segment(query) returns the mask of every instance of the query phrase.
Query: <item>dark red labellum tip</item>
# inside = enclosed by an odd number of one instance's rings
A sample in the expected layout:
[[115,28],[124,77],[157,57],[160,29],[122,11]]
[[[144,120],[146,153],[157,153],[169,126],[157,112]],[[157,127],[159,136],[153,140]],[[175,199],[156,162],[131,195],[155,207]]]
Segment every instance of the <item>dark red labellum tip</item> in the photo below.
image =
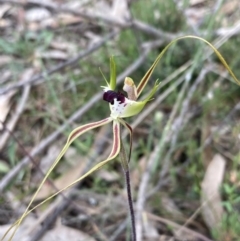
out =
[[125,101],[125,97],[123,93],[117,92],[111,90],[107,90],[109,91],[104,92],[103,96],[103,100],[104,100],[112,104],[113,106],[114,102],[115,97],[116,98],[118,102],[119,101],[121,102],[119,103],[124,103]]

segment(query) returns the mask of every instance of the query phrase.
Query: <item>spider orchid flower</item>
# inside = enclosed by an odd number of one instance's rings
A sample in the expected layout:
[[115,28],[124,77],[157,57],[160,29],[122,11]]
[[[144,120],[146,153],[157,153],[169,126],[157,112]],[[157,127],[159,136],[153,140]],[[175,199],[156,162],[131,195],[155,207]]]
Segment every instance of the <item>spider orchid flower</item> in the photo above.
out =
[[[111,152],[107,159],[101,162],[95,166],[81,178],[85,177],[105,164],[116,157],[120,152],[122,148],[120,125],[122,125],[127,128],[130,134],[130,149],[129,153],[128,162],[130,160],[132,145],[132,127],[122,118],[130,117],[136,115],[143,109],[147,102],[151,100],[158,88],[159,84],[156,82],[153,88],[149,94],[145,99],[141,101],[137,101],[139,96],[146,84],[151,74],[146,74],[142,80],[137,88],[134,83],[132,79],[128,77],[125,78],[123,89],[126,93],[119,92],[115,91],[116,85],[116,65],[112,56],[110,59],[110,79],[109,83],[103,75],[106,82],[106,86],[102,86],[104,92],[103,95],[103,100],[109,103],[110,111],[110,116],[102,120],[84,125],[77,128],[71,132],[68,139],[65,150],[74,140],[84,133],[95,128],[108,124],[112,122],[113,124],[113,143]],[[126,167],[126,163],[124,166]]]

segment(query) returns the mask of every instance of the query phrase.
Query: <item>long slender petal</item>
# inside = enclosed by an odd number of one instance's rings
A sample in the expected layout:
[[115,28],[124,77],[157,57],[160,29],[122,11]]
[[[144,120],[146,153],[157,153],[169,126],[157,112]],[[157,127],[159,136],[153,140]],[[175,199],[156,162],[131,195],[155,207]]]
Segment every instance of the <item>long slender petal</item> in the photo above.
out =
[[76,138],[77,138],[81,135],[90,130],[101,126],[111,122],[113,120],[109,117],[107,118],[106,118],[100,121],[87,124],[86,124],[82,126],[78,127],[71,132],[68,138],[66,145],[69,143],[68,147]]
[[[40,206],[60,193],[65,190],[82,180],[88,176],[92,173],[100,168],[116,157],[119,154],[121,146],[120,131],[120,125],[118,121],[114,121],[113,124],[113,144],[111,152],[107,159],[101,162],[96,165],[86,173],[76,180],[62,189],[58,191],[40,203],[30,210],[25,212],[20,219],[15,222],[12,226],[13,228],[14,226],[18,227],[22,221],[27,215],[38,207]],[[3,238],[4,240],[4,238],[10,230],[8,230],[8,231]],[[73,130],[72,134],[74,132]]]
[[[120,148],[120,125],[118,120],[114,120],[113,123],[113,145],[112,150],[108,158],[108,159],[111,158],[113,159],[119,152]],[[114,156],[113,158],[111,157]]]
[[[24,218],[35,209],[51,199],[63,191],[67,189],[82,180],[89,175],[106,164],[113,159],[119,154],[121,146],[120,131],[120,125],[118,121],[114,121],[113,124],[113,144],[111,152],[107,159],[101,162],[96,165],[86,173],[76,180],[62,189],[58,191],[37,205],[33,208],[29,210],[28,211],[29,206],[19,220],[16,221],[12,226],[5,234],[3,238],[0,240],[4,240],[4,239],[11,229],[16,226],[16,228],[11,237],[10,240],[14,235],[18,227],[21,223]],[[71,142],[77,138],[75,134],[75,130],[78,134],[79,137],[79,132],[80,130],[85,131],[82,133],[86,132],[86,127],[89,130],[102,125],[102,121],[104,121],[104,124],[108,123],[113,120],[110,118],[108,118],[101,121],[85,125],[81,127],[75,129],[70,135],[68,139],[69,140],[71,140]],[[32,203],[40,188],[39,188],[32,199],[30,203]],[[74,136],[74,139],[71,137]],[[98,122],[98,126],[96,126],[97,124]],[[92,125],[91,127],[88,125]],[[40,184],[43,184],[44,180],[43,182]]]
[[[109,117],[100,121],[91,123],[78,127],[71,132],[69,136],[65,145],[60,153],[57,158],[52,165],[42,181],[37,190],[33,196],[26,209],[24,213],[17,224],[17,228],[20,225],[28,210],[38,193],[49,175],[55,167],[62,157],[66,152],[68,148],[74,140],[80,136],[81,135],[88,131],[106,124],[111,122],[113,118]],[[14,232],[12,236],[13,236],[15,232]]]
[[129,150],[128,163],[130,162],[132,149],[133,136],[133,132],[132,128],[125,120],[121,119],[119,119],[120,123],[126,127],[128,129],[130,136]]
[[137,87],[137,96],[139,96],[143,90],[148,81],[152,74],[155,68],[158,63],[170,46],[177,42],[177,41],[188,38],[195,39],[197,39],[205,43],[213,50],[220,60],[225,67],[238,85],[240,85],[240,82],[234,74],[229,66],[219,51],[210,43],[206,40],[200,37],[196,36],[188,35],[190,36],[185,36],[177,38],[170,42],[162,51],[158,56],[152,65],[142,79]]

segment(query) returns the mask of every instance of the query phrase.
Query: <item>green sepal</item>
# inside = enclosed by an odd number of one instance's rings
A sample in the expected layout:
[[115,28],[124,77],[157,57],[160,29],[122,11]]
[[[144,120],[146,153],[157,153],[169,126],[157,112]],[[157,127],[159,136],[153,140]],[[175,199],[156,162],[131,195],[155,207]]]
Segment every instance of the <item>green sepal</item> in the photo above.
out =
[[110,86],[111,90],[115,90],[116,86],[116,66],[113,56],[111,56],[110,59]]
[[146,98],[142,101],[146,103],[149,101],[150,101],[158,89],[158,88],[160,84],[157,79],[156,81],[153,88]]

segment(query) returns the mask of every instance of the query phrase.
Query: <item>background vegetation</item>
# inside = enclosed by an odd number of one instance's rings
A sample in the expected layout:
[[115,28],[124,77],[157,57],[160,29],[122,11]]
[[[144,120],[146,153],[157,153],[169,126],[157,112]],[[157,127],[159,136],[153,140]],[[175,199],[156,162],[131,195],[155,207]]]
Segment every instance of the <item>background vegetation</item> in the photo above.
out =
[[[117,67],[120,92],[123,79],[129,75],[137,84],[161,51],[171,40],[184,35],[197,35],[206,39],[218,48],[236,75],[240,76],[240,57],[238,53],[240,41],[239,0],[216,1],[194,0],[184,1],[164,0],[113,1],[101,0],[64,1],[58,0],[45,2],[29,0],[23,2],[11,0],[0,1],[0,85],[0,119],[2,123],[0,135],[0,188],[1,192],[0,211],[0,236],[23,211],[46,171],[59,153],[70,131],[78,125],[99,120],[109,115],[108,105],[101,100],[103,80],[99,67],[107,77],[109,73],[109,57],[114,54]],[[151,89],[156,79],[162,81],[158,93],[141,114],[128,120],[134,130],[134,144],[130,166],[135,205],[138,240],[239,240],[240,180],[240,144],[240,89],[232,80],[217,58],[207,46],[197,40],[186,39],[180,41],[168,50],[156,69],[145,92]],[[30,237],[30,240],[79,240],[130,240],[126,192],[120,163],[118,159],[84,180],[77,186],[38,209],[26,219],[16,238]],[[73,144],[37,197],[35,204],[73,181],[90,167],[108,155],[112,139],[111,128],[107,126],[85,135]]]

